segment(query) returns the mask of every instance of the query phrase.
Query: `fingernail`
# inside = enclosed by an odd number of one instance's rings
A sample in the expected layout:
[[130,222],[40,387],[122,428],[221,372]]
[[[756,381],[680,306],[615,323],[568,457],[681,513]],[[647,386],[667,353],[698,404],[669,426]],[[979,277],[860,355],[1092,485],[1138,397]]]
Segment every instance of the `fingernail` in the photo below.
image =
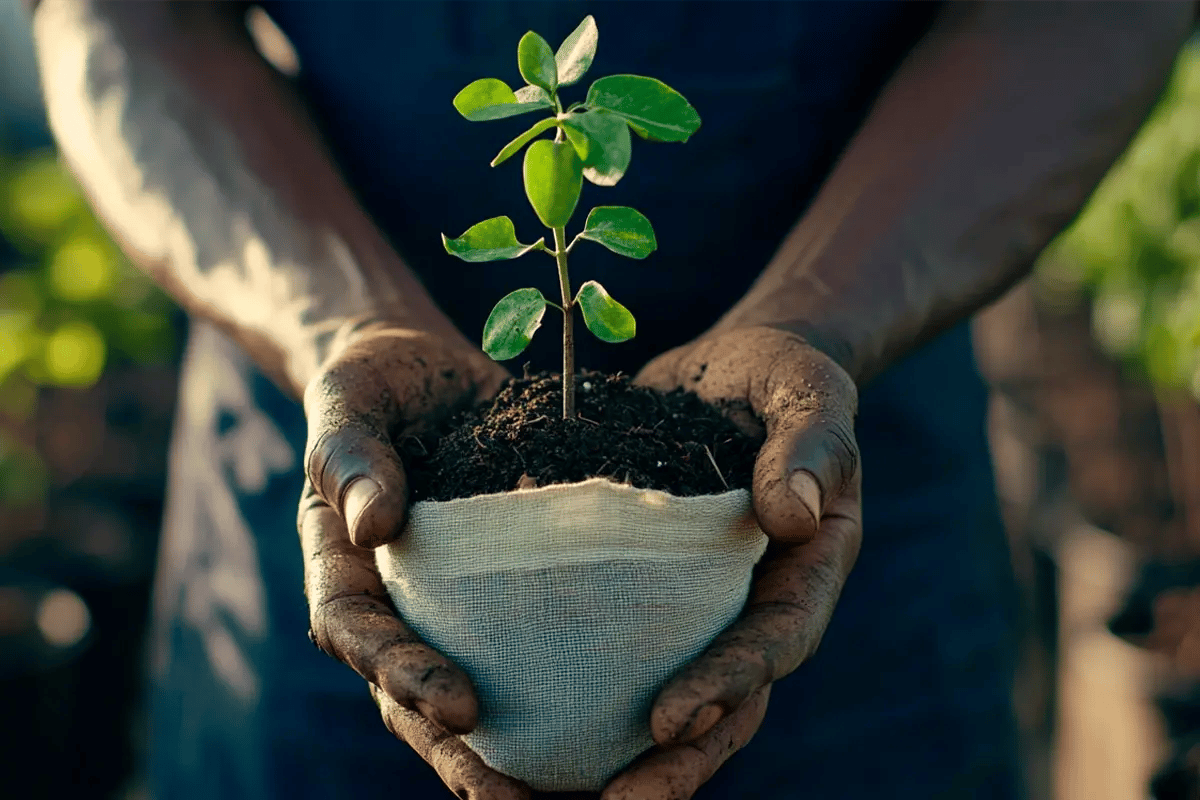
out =
[[684,741],[690,741],[702,735],[711,729],[720,719],[724,714],[723,708],[716,704],[709,704],[700,708],[693,717],[690,723],[679,738]]
[[819,524],[821,505],[821,492],[818,484],[811,474],[803,470],[798,470],[791,475],[788,481],[789,489],[798,496],[809,512],[815,524]]
[[445,726],[434,706],[423,700],[415,700],[414,703],[415,710],[431,722],[444,728]]
[[343,512],[347,527],[352,534],[356,528],[359,518],[367,507],[382,491],[380,486],[370,478],[363,477],[355,480],[346,490],[343,501]]

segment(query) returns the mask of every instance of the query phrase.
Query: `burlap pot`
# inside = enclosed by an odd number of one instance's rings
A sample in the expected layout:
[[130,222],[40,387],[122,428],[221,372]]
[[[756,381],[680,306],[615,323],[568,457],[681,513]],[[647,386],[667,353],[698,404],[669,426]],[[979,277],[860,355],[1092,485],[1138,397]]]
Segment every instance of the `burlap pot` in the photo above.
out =
[[665,681],[736,618],[746,599],[754,566],[766,548],[766,539],[755,522],[746,490],[686,499],[593,478],[584,482],[448,501],[415,503],[405,537],[376,551],[377,564],[398,611],[425,640],[463,667],[473,680],[481,705],[480,725],[463,739],[493,768],[545,791],[595,790],[652,743],[648,721],[652,700]]

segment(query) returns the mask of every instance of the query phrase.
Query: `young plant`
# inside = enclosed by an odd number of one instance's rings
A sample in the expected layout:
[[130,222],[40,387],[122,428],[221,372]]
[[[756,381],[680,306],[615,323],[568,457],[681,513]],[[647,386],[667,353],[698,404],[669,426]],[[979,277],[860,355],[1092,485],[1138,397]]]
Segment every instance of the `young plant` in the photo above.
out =
[[[567,258],[578,240],[591,240],[620,255],[637,259],[645,258],[658,247],[653,229],[646,217],[629,206],[601,206],[591,209],[582,229],[568,245],[565,229],[575,210],[584,179],[599,186],[614,186],[627,171],[631,157],[631,130],[649,141],[684,142],[700,127],[700,117],[682,95],[656,79],[634,75],[613,75],[593,81],[584,101],[564,109],[557,91],[580,80],[593,61],[597,43],[597,26],[589,14],[554,54],[545,39],[530,30],[518,43],[518,68],[527,85],[515,91],[501,80],[486,77],[469,84],[453,100],[455,108],[469,121],[488,121],[541,110],[552,112],[506,145],[490,163],[495,167],[526,147],[523,176],[526,195],[541,222],[552,231],[553,250],[542,237],[532,244],[519,243],[512,220],[505,215],[477,223],[455,240],[442,235],[446,252],[470,263],[512,259],[536,250],[556,258],[562,305],[550,301],[536,288],[518,289],[498,301],[483,330],[483,350],[496,361],[514,358],[526,349],[550,304],[563,313],[563,419],[573,417],[575,385],[573,310],[578,305],[588,329],[601,340],[615,344],[634,337],[636,325],[633,315],[593,279],[582,284],[573,296]],[[537,138],[554,129],[554,138]]]

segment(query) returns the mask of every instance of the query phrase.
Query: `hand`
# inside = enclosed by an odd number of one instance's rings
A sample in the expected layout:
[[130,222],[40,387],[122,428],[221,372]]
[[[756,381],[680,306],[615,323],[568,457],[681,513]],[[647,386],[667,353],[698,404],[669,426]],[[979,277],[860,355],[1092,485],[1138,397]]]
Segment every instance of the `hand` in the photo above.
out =
[[375,566],[372,549],[400,536],[407,513],[407,481],[393,443],[415,425],[459,403],[492,396],[508,376],[505,370],[472,347],[452,345],[434,336],[380,325],[363,331],[310,383],[303,397],[308,426],[306,481],[298,522],[305,565],[305,585],[310,608],[310,637],[320,649],[345,663],[367,680],[387,727],[432,766],[449,788],[460,796],[493,800],[526,800],[530,794],[523,784],[492,771],[455,734],[471,731],[477,723],[478,706],[469,678],[445,657],[425,644],[395,613]]
[[770,542],[741,617],[715,640],[705,653],[675,676],[659,694],[651,711],[651,727],[657,746],[610,782],[603,794],[604,800],[683,800],[690,797],[734,753],[751,739],[764,718],[771,683],[791,673],[816,650],[859,549],[862,534],[859,455],[853,431],[858,396],[854,382],[836,363],[795,335],[762,326],[714,333],[660,356],[645,367],[636,381],[665,391],[682,386],[708,401],[745,400],[765,425],[766,437],[756,463],[752,492],[756,515]]

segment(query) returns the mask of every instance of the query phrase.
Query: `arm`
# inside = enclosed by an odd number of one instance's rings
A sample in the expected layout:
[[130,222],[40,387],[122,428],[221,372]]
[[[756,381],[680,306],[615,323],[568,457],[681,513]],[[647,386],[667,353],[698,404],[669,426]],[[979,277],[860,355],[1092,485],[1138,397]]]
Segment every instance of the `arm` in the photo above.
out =
[[62,152],[103,220],[130,256],[191,312],[222,327],[292,396],[303,397],[309,428],[304,490],[298,518],[313,642],[367,678],[388,727],[433,765],[452,790],[469,787],[495,799],[526,797],[528,790],[492,771],[450,731],[465,732],[475,725],[477,709],[469,679],[396,618],[367,548],[394,538],[402,530],[407,504],[406,481],[391,440],[425,415],[496,389],[506,373],[467,342],[438,309],[358,205],[324,151],[291,86],[256,53],[243,22],[244,5],[233,3],[142,3],[47,0],[35,8],[34,30],[51,124]]
[[1125,148],[1161,92],[1178,51],[1195,21],[1195,8],[1181,3],[1128,4],[993,3],[952,5],[901,68],[819,194],[749,293],[719,323],[718,328],[768,325],[801,334],[826,351],[860,383],[879,373],[899,356],[992,301],[1028,272],[1038,254],[1075,216],[1106,171]]
[[862,542],[859,456],[853,433],[857,388],[905,353],[984,305],[1027,273],[1041,248],[1071,220],[1150,110],[1195,19],[1193,7],[1178,4],[952,4],[896,74],[821,191],[750,291],[703,338],[651,361],[638,379],[661,389],[683,386],[710,400],[747,400],[766,424],[766,439],[755,466],[754,501],[759,522],[772,540],[742,617],[661,691],[652,711],[652,730],[661,748],[614,781],[605,798],[686,798],[754,734],[764,716],[771,683],[787,675],[816,650]]
[[367,317],[458,340],[459,336],[365,214],[335,170],[290,84],[258,55],[247,32],[242,3],[48,2],[35,9],[34,28],[50,122],[62,153],[98,212],[128,254],[192,313],[213,322],[233,336],[282,387],[299,397],[335,347],[336,334]]

